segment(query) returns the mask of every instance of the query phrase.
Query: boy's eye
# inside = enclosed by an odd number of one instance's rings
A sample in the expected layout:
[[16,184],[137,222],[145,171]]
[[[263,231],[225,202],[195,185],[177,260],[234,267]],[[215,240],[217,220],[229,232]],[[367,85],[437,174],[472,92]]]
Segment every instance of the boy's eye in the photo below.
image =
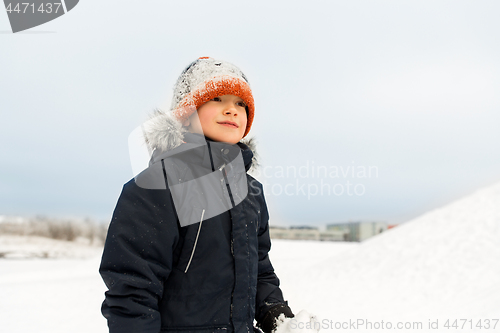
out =
[[212,101],[221,101],[221,98],[220,97],[216,97],[212,99],[210,100]]
[[238,102],[237,101],[237,105],[241,107],[246,107],[246,103],[242,101]]

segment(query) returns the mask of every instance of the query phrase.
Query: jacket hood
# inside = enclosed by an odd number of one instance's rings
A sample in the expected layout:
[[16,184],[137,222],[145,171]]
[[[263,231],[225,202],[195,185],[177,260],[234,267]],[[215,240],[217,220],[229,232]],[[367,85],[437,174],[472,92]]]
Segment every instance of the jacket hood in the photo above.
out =
[[[146,145],[153,159],[158,156],[171,151],[180,146],[187,141],[185,136],[190,134],[182,125],[182,123],[170,112],[167,113],[160,110],[156,109],[147,122],[143,126],[143,134]],[[250,153],[254,153],[251,159],[251,164],[246,169],[251,171],[255,170],[259,165],[258,160],[258,156],[256,152],[256,143],[254,138],[242,139],[237,145],[242,149],[243,155]],[[205,138],[207,140],[211,139]]]

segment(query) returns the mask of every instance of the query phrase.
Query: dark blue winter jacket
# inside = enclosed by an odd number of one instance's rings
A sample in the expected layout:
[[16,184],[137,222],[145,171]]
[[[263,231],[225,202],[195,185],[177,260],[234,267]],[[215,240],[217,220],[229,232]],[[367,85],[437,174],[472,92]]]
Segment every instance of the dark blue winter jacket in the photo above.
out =
[[[100,269],[101,276],[109,289],[102,306],[102,313],[107,318],[110,333],[205,332],[253,332],[254,319],[263,328],[271,309],[282,309],[273,313],[273,317],[283,313],[291,313],[285,302],[268,255],[270,248],[268,213],[261,184],[245,172],[248,194],[237,201],[238,189],[230,188],[224,167],[234,158],[234,146],[241,154],[247,171],[251,167],[253,152],[245,145],[240,143],[236,146],[210,141],[200,146],[200,136],[188,134],[182,139],[186,142],[171,151],[155,155],[149,168],[124,186],[113,215],[106,241]],[[195,165],[208,165],[212,171],[223,170],[219,173],[221,184],[225,184],[231,203],[228,210],[207,219],[203,218],[205,208],[192,207],[193,214],[197,216],[201,210],[199,222],[183,225],[179,219],[171,189],[172,185],[183,179],[198,177]],[[183,202],[191,203],[192,191],[187,187],[181,195]],[[180,158],[182,151],[189,151],[189,158]]]

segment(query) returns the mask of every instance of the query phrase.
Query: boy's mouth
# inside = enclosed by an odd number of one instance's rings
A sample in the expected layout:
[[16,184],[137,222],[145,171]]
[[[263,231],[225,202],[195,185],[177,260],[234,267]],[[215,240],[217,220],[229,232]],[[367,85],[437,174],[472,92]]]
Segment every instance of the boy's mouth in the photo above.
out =
[[234,122],[228,121],[221,121],[223,122],[218,122],[218,124],[224,125],[229,127],[238,128],[240,127]]

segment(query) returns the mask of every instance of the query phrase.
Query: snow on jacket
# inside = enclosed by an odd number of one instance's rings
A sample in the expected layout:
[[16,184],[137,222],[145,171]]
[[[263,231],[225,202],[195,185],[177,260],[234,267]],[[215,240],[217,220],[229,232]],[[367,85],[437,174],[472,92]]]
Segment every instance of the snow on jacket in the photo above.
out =
[[[192,176],[194,164],[210,163],[213,171],[223,167],[227,160],[228,149],[236,146],[209,140],[200,135],[173,130],[171,126],[179,126],[168,119],[162,119],[158,124],[170,124],[167,132],[150,131],[148,137],[153,147],[167,147],[166,151],[157,149],[153,155],[150,167],[124,186],[116,206],[109,229],[101,262],[100,273],[108,288],[101,312],[107,318],[110,332],[158,333],[164,332],[253,332],[254,318],[262,326],[269,314],[275,312],[273,316],[289,311],[279,286],[279,282],[268,256],[270,245],[268,214],[261,183],[245,173],[249,194],[240,202],[221,214],[205,219],[202,211],[199,222],[182,226],[179,222],[168,180]],[[247,172],[251,166],[253,153],[246,144],[238,143]],[[191,154],[188,162],[178,158],[176,152],[189,149]],[[189,190],[183,200],[190,200]]]

